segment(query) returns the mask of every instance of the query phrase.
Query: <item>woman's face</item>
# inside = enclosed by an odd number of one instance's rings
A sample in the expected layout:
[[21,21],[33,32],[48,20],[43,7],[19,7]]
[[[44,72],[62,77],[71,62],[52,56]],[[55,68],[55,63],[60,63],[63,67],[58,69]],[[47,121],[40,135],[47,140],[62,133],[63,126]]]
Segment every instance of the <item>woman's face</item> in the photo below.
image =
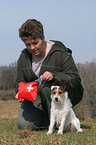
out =
[[28,50],[32,55],[37,56],[41,56],[44,50],[44,37],[43,39],[37,38],[35,39],[28,39],[24,41],[25,44]]

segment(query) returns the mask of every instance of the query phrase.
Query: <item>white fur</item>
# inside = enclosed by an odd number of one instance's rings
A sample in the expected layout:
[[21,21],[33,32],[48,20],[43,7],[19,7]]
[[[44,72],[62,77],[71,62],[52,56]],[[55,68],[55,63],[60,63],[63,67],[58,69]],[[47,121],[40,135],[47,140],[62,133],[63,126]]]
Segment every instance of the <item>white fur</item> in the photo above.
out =
[[[82,129],[80,127],[80,122],[78,118],[76,116],[73,110],[72,111],[72,106],[70,101],[68,97],[68,93],[66,92],[65,91],[63,98],[62,98],[57,94],[53,95],[55,96],[53,98],[51,94],[51,99],[52,97],[51,105],[50,120],[49,130],[48,131],[46,134],[51,134],[53,132],[53,128],[55,124],[56,121],[56,126],[59,127],[58,134],[63,134],[63,132],[67,126],[71,124],[72,128],[71,126],[71,131],[76,130],[78,132],[82,132]],[[59,88],[59,86],[54,86],[56,87],[57,87],[58,90]],[[55,98],[58,98],[58,101],[55,100]],[[51,89],[53,89],[54,85],[53,87],[52,85]]]

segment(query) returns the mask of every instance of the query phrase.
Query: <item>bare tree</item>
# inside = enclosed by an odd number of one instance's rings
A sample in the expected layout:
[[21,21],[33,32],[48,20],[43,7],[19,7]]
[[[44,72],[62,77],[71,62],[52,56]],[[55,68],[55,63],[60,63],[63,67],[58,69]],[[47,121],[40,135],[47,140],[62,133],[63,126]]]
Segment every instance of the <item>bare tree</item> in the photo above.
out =
[[84,97],[85,97],[87,101],[87,105],[89,106],[91,114],[92,117],[96,117],[96,63],[94,62],[88,63],[88,62],[84,64],[79,64],[77,65],[82,81],[82,83],[84,87],[85,93],[84,92]]

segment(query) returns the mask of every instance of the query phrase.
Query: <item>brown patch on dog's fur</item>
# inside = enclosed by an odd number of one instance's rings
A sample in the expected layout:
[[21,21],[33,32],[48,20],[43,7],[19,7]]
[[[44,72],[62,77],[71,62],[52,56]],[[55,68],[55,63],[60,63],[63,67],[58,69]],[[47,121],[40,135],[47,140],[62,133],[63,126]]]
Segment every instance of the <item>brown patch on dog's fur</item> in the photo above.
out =
[[66,89],[66,86],[60,86],[59,89],[56,87],[55,86],[52,90],[52,97],[56,94],[57,94],[62,98],[63,98],[65,89]]

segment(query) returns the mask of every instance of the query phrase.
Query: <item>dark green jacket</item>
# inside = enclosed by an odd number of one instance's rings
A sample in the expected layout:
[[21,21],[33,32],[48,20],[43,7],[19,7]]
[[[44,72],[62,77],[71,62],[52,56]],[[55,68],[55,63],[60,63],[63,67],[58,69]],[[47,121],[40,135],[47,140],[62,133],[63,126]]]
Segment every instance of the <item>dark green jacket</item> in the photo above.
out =
[[[43,74],[46,71],[48,71],[52,73],[54,77],[54,79],[47,83],[54,83],[56,85],[66,85],[66,89],[69,93],[69,96],[73,105],[75,105],[82,99],[83,91],[83,87],[81,85],[81,80],[77,70],[76,66],[72,57],[72,51],[64,46],[62,42],[57,41],[53,41],[55,42],[52,47],[47,56],[43,62],[40,71],[39,76]],[[34,73],[32,70],[32,56],[29,52],[27,48],[23,50],[18,60],[17,65],[17,72],[16,89],[16,93],[18,92],[18,88],[19,82],[31,82],[38,78]],[[72,93],[75,87],[75,91],[76,91],[76,87],[80,86],[82,91],[80,95],[75,98],[73,94],[72,96]]]

